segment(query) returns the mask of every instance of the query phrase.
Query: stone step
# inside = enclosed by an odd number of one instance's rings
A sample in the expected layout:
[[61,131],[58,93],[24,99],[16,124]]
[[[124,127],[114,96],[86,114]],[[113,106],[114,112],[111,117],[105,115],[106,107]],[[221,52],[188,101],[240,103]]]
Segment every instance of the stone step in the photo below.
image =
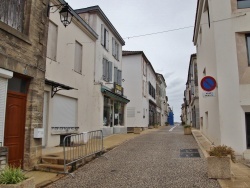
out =
[[55,157],[42,157],[42,163],[45,164],[49,164],[47,163],[51,164],[55,164],[62,165],[64,164],[64,159],[63,158]]
[[[49,172],[53,172],[57,173],[57,172],[61,173],[59,172],[64,172],[64,165],[52,164],[39,164],[35,167],[36,169],[36,170]],[[66,171],[67,174],[70,170],[71,171],[72,166],[71,168],[71,166],[67,166]]]

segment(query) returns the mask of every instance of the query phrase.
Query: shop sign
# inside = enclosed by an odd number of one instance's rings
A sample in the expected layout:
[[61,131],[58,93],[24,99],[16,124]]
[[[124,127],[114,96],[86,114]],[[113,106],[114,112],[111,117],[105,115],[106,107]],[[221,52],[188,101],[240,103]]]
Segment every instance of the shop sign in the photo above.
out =
[[123,87],[115,83],[114,84],[114,93],[115,93],[122,96],[123,94]]

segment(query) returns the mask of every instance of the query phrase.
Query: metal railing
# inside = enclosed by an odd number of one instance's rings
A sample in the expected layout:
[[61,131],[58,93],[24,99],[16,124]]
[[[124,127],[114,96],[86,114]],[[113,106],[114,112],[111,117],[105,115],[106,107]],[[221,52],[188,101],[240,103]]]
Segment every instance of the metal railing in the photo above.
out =
[[95,131],[85,132],[78,134],[74,134],[66,136],[65,137],[63,141],[64,164],[64,172],[67,173],[70,165],[74,167],[78,161],[78,163],[82,163],[83,159],[87,157],[95,154],[100,153],[103,151],[103,134],[102,130],[99,130]]

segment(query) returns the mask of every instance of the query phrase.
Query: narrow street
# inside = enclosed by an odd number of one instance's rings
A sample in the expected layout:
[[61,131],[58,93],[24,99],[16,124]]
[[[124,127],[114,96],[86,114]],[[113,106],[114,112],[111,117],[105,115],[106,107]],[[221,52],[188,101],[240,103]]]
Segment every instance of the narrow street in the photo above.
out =
[[[139,136],[129,141],[106,153],[103,156],[92,161],[81,168],[74,172],[74,179],[69,175],[62,179],[47,187],[62,187],[66,188],[71,187],[100,188],[136,187],[139,188],[151,187],[162,188],[183,188],[202,187],[207,188],[220,187],[216,180],[207,179],[205,161],[204,157],[192,135],[183,135],[183,126],[177,126],[176,128],[172,129],[168,126],[151,133]],[[201,157],[188,157],[192,151],[194,156],[198,153],[193,150],[182,150],[185,149],[198,149],[200,156]]]

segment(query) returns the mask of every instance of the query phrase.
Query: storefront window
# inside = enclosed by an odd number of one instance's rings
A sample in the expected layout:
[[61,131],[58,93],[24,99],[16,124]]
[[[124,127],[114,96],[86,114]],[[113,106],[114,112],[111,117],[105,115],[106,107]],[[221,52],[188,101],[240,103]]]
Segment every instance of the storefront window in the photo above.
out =
[[115,101],[114,104],[114,125],[116,126],[121,125],[119,126],[123,125],[124,113],[124,104],[120,103],[122,102]]
[[113,110],[112,101],[110,98],[106,97],[104,97],[104,107],[103,122],[103,126],[111,126],[112,128],[113,124],[113,114],[112,116],[113,112],[112,114]]

